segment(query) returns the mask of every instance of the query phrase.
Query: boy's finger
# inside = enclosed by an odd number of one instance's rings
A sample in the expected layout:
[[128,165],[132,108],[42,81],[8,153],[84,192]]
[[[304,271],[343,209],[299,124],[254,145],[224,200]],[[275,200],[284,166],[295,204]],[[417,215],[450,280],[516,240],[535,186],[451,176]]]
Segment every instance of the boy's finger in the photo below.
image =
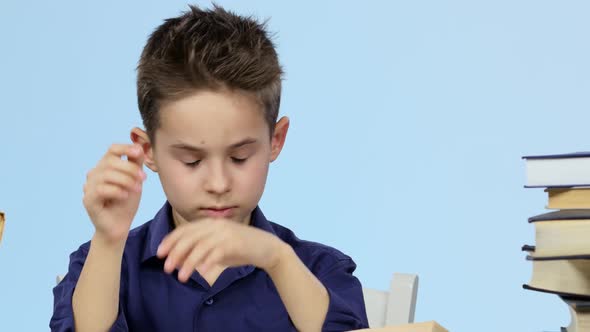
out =
[[173,271],[175,267],[180,267],[183,265],[186,258],[194,248],[197,243],[196,239],[190,234],[185,234],[186,235],[182,237],[175,242],[174,246],[170,249],[165,262],[164,270],[169,273]]
[[158,248],[157,253],[157,257],[162,258],[168,256],[178,240],[185,232],[189,232],[194,241],[198,241],[209,236],[215,231],[214,227],[210,227],[215,224],[206,221],[206,219],[195,224],[186,224],[178,227],[171,232],[163,239]]
[[96,187],[96,197],[102,200],[115,200],[126,199],[128,196],[128,192],[120,187],[115,185],[104,184]]
[[123,160],[117,157],[112,156],[105,160],[105,164],[102,168],[112,169],[123,172],[136,179],[137,181],[141,182],[146,179],[146,175],[141,166],[142,165],[138,165],[134,162]]
[[141,167],[143,164],[145,156],[142,147],[138,144],[134,144],[132,148],[130,150],[130,154],[127,154],[127,158],[128,160],[133,162]]
[[160,244],[157,250],[157,256],[160,258],[167,256],[170,250],[176,241],[182,236],[184,228],[187,228],[185,227],[178,227],[165,237]]
[[180,281],[186,281],[190,276],[198,265],[206,258],[213,248],[213,241],[206,239],[206,240],[199,242],[193,249],[186,258],[183,263],[178,276]]
[[135,156],[139,154],[141,149],[138,145],[132,144],[112,144],[109,148],[107,152],[107,154],[113,155],[119,157],[119,158],[126,155],[130,155]]
[[205,271],[210,267],[221,262],[224,258],[224,252],[222,248],[215,248],[215,250],[212,250],[210,253],[204,260],[200,267],[201,271]]
[[104,173],[103,178],[103,182],[106,183],[116,185],[121,187],[128,191],[141,192],[142,185],[142,181],[137,179],[137,175],[135,176],[131,176],[127,173],[120,171],[116,170],[112,170]]

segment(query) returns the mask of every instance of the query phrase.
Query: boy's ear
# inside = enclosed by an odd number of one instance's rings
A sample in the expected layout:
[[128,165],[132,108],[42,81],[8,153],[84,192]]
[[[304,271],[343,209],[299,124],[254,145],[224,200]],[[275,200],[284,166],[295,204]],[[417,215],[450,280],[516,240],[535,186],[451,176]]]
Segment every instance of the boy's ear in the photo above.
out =
[[275,161],[278,157],[284,145],[289,127],[289,118],[284,116],[276,123],[275,128],[273,135],[271,139],[271,156],[270,160],[271,162]]
[[153,147],[149,138],[149,137],[145,131],[135,126],[130,133],[130,137],[134,144],[137,144],[141,146],[143,150],[145,158],[144,159],[144,164],[150,169],[155,172],[157,172],[157,167],[153,155]]

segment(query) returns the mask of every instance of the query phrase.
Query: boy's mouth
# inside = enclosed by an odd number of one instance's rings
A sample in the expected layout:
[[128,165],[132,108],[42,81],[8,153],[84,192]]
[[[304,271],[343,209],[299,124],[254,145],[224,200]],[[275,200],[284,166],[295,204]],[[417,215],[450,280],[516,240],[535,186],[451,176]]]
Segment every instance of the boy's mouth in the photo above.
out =
[[235,208],[236,207],[212,207],[208,208],[202,208],[201,210],[209,217],[214,217],[212,218],[219,217],[228,218],[232,216],[233,216]]

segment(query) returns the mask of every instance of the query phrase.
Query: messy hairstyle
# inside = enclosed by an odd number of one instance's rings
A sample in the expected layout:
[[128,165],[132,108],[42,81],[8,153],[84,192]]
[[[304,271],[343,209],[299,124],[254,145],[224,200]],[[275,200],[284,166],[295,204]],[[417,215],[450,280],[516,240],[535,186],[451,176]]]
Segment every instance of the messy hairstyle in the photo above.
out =
[[241,16],[214,5],[212,9],[204,10],[189,4],[189,10],[176,17],[167,19],[150,35],[141,55],[137,68],[137,89],[138,105],[145,129],[151,141],[155,145],[155,132],[160,126],[159,109],[163,103],[177,100],[200,90],[238,89],[254,95],[263,110],[272,137],[280,103],[282,71],[274,45],[266,30],[266,22],[260,23],[251,17]]

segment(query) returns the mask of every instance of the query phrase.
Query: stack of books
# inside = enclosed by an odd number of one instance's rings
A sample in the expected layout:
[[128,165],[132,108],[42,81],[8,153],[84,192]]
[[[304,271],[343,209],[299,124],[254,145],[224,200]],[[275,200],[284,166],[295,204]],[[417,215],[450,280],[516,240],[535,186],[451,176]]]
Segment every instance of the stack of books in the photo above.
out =
[[554,211],[530,217],[529,221],[535,228],[535,245],[523,245],[523,251],[527,252],[527,260],[532,262],[532,276],[528,284],[522,285],[525,289],[558,295],[569,308],[571,315],[571,322],[568,327],[563,327],[562,332],[590,332],[590,151],[569,154],[534,156],[525,156],[526,166],[526,188],[544,188],[548,195],[548,201],[546,208]]

